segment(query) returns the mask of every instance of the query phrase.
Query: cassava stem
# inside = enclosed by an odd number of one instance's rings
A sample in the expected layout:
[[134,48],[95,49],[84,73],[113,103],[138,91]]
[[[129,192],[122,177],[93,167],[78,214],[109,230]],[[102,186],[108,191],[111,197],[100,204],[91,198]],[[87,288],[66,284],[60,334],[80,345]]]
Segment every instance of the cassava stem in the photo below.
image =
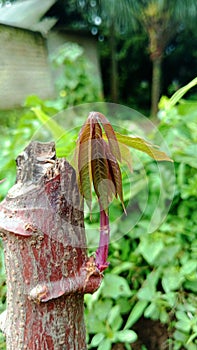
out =
[[96,252],[96,259],[95,261],[96,265],[100,272],[104,271],[108,266],[109,264],[107,261],[108,254],[108,250],[109,244],[110,234],[109,217],[105,210],[103,210],[101,203],[100,205],[100,235],[99,246]]

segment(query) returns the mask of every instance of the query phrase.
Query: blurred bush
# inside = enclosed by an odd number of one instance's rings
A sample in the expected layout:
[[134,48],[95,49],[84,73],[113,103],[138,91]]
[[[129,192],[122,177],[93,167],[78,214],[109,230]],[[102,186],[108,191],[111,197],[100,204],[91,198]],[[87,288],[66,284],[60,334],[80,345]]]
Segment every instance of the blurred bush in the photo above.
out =
[[92,63],[84,56],[84,52],[82,47],[75,43],[70,43],[68,42],[60,47],[60,48],[56,53],[51,56],[51,60],[55,69],[60,70],[56,83],[57,90],[58,92],[58,96],[56,100],[51,103],[58,110],[62,110],[68,107],[85,103],[100,101],[103,99],[101,82],[95,69]]

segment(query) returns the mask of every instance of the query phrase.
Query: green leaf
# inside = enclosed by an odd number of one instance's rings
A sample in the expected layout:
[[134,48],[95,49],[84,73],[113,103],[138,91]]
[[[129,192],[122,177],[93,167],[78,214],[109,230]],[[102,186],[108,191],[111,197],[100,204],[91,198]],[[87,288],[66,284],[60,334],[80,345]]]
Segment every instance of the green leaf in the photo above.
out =
[[121,160],[124,164],[125,162],[127,166],[131,173],[132,171],[133,173],[132,162],[132,158],[130,150],[127,146],[122,143],[119,142],[119,147],[121,155]]
[[115,338],[117,342],[120,342],[125,343],[123,342],[131,343],[135,342],[137,339],[137,334],[132,330],[125,330],[127,329],[115,333]]
[[108,319],[107,320],[113,331],[117,331],[121,326],[123,321],[121,316],[120,315],[120,309],[119,305],[115,305],[110,311],[108,317]]
[[65,129],[61,127],[58,123],[56,123],[54,119],[50,117],[41,110],[41,108],[37,107],[33,107],[32,110],[40,121],[44,124],[46,128],[50,131],[53,136],[55,140],[57,140],[62,137],[62,136],[66,134]]
[[161,308],[160,308],[159,312],[160,310],[159,318],[161,323],[166,324],[168,321],[169,323],[169,320],[170,318],[168,313],[165,309]]
[[157,320],[159,317],[160,312],[159,311],[158,305],[154,302],[152,302],[146,309],[144,313],[144,315],[146,318],[150,318],[154,320]]
[[185,345],[187,343],[188,339],[188,334],[183,332],[179,330],[176,330],[173,335],[174,339],[180,342],[180,343]]
[[197,261],[193,260],[190,260],[185,263],[184,264],[180,270],[180,273],[185,276],[186,274],[186,276],[192,274],[192,273],[197,271]]
[[178,290],[180,287],[184,279],[185,278],[181,275],[179,270],[175,266],[171,266],[171,267],[165,269],[164,274],[164,275],[162,278],[162,285],[166,293],[170,292],[171,291]]
[[[196,332],[192,334],[187,341],[187,344],[189,344],[195,339],[197,339],[197,332]],[[195,344],[194,347],[196,346]],[[194,350],[196,349],[195,347]]]
[[105,339],[102,341],[101,342],[97,350],[111,350],[111,341],[109,339]]
[[86,317],[86,323],[88,331],[90,334],[103,333],[105,334],[106,330],[106,326],[103,321],[99,320],[94,314],[90,313],[88,313]]
[[186,85],[175,92],[166,105],[166,109],[170,109],[175,105],[176,105],[179,100],[180,102],[180,100],[190,89],[196,85],[197,85],[197,77],[196,77]]
[[104,338],[104,334],[103,333],[99,333],[95,335],[94,336],[91,341],[90,345],[93,347],[97,347],[101,342]]
[[149,303],[145,300],[139,300],[134,306],[130,314],[124,327],[124,329],[128,329],[134,325],[138,319],[142,316],[145,309],[148,304]]
[[191,280],[186,280],[184,284],[184,287],[189,290],[195,292],[193,293],[197,293],[197,279],[193,281],[192,280],[190,281]]
[[150,235],[148,236],[143,238],[139,245],[139,251],[143,256],[146,261],[150,264],[153,264],[157,259],[161,253],[164,247],[164,244],[162,240],[154,240],[154,236]]
[[94,312],[95,317],[102,321],[106,321],[107,317],[108,317],[109,313],[112,309],[112,300],[110,299],[101,299],[100,301],[99,299],[95,305]]
[[138,298],[144,300],[148,301],[152,301],[155,297],[156,293],[156,288],[159,278],[160,278],[161,270],[159,267],[157,270],[155,270],[148,274],[148,275],[142,286],[139,290],[137,294]]
[[120,308],[120,313],[123,315],[125,315],[129,313],[131,308],[130,301],[125,297],[120,297],[118,300],[118,304]]
[[41,100],[38,96],[34,95],[31,95],[27,97],[25,101],[25,105],[26,107],[39,106],[43,104],[43,100]]
[[186,321],[188,322],[181,320],[179,321],[177,321],[175,325],[176,329],[177,329],[184,332],[185,333],[189,333],[191,329],[191,325],[189,321],[188,323],[189,320]]
[[166,153],[157,149],[155,145],[153,145],[147,141],[139,137],[129,136],[120,134],[120,133],[117,132],[115,133],[118,141],[128,146],[136,149],[148,154],[151,157],[155,160],[160,161],[171,161],[172,163],[172,159],[168,157]]
[[174,244],[169,245],[165,245],[163,249],[159,255],[158,255],[156,260],[154,262],[155,265],[158,266],[164,265],[164,266],[169,263],[175,258],[177,253],[180,251],[181,247],[180,245],[174,243]]
[[179,320],[183,320],[182,321],[186,322],[190,321],[188,317],[185,312],[181,311],[178,310],[175,315],[177,316],[175,317]]
[[142,300],[149,301],[153,300],[152,299],[155,295],[156,291],[154,286],[147,284],[144,285],[144,286],[140,288],[137,294],[138,298]]
[[110,274],[106,274],[104,280],[103,286],[102,289],[102,293],[103,297],[109,297],[115,299],[116,299],[123,296],[128,297],[132,294],[128,284],[127,280],[122,277],[116,275]]
[[134,264],[132,262],[126,261],[121,263],[120,264],[113,268],[112,273],[115,274],[120,274],[121,272],[128,271],[132,268]]

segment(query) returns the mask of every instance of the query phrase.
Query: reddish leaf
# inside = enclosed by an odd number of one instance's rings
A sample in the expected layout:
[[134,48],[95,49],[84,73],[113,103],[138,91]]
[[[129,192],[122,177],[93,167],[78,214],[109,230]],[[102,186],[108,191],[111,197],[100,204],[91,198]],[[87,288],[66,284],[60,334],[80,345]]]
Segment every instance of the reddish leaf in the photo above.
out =
[[90,122],[86,122],[82,128],[79,136],[77,144],[78,160],[78,167],[79,185],[80,191],[86,200],[91,202],[92,198],[92,186],[91,159],[91,147],[92,129],[92,125]]
[[[128,167],[131,173],[132,171],[133,173],[132,162],[132,158],[130,150],[126,145],[118,141],[118,145],[121,156],[121,161],[122,163],[126,163],[126,164]],[[107,137],[105,133],[103,133],[103,136],[104,140],[107,140]],[[116,135],[120,135],[116,132],[115,133]]]
[[97,196],[104,210],[106,210],[112,198],[112,194],[115,192],[113,182],[112,184],[111,178],[109,175],[109,168],[105,152],[105,147],[103,147],[103,142],[105,142],[101,139],[95,139],[92,143],[92,172],[94,188]]
[[93,118],[102,124],[108,140],[111,153],[116,157],[118,161],[121,161],[121,156],[117,139],[114,131],[113,128],[107,118],[102,114],[98,112],[91,112],[89,116],[89,118]]
[[92,139],[102,139],[102,129],[99,123],[94,119],[91,121],[93,121],[92,130],[93,128],[92,135]]
[[106,154],[109,168],[109,172],[112,179],[112,181],[115,187],[115,194],[116,198],[119,196],[121,202],[124,210],[126,214],[126,211],[123,200],[122,183],[121,171],[118,163],[115,157],[111,154],[108,146],[106,144]]
[[[96,194],[104,210],[107,210],[109,204],[113,198],[114,195],[119,197],[123,205],[122,185],[121,174],[117,159],[121,159],[118,143],[113,129],[106,117],[98,112],[91,112],[86,122],[83,126],[80,133],[77,144],[78,166],[79,182],[79,186],[81,193],[87,201],[92,201],[92,196],[91,187],[93,183]],[[104,129],[107,137],[108,144],[103,140],[102,125]]]

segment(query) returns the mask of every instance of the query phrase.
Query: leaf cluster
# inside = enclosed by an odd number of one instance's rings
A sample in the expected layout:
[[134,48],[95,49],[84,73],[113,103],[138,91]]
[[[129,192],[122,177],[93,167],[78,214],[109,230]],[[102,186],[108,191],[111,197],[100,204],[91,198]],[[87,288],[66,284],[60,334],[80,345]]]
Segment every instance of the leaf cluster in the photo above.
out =
[[[91,205],[92,197],[92,181],[93,183],[95,192],[102,208],[106,211],[114,195],[120,198],[124,209],[122,186],[122,181],[120,168],[118,163],[121,159],[120,151],[117,139],[114,131],[111,125],[107,119],[103,114],[96,112],[91,112],[80,132],[79,137],[77,142],[76,155],[78,166],[79,187],[82,195]],[[102,127],[104,129],[108,142],[104,141]]]

